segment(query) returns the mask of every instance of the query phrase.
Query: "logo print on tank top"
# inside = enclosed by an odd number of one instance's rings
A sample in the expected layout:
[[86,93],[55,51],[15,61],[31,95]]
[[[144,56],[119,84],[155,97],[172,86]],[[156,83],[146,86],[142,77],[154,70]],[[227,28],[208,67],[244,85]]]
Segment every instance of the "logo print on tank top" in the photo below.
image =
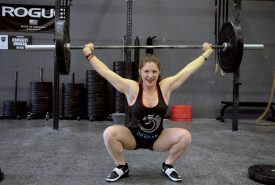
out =
[[155,131],[159,128],[161,121],[161,117],[158,115],[154,116],[156,115],[148,115],[144,117],[143,120],[140,121],[139,125],[140,129],[146,133],[151,133]]

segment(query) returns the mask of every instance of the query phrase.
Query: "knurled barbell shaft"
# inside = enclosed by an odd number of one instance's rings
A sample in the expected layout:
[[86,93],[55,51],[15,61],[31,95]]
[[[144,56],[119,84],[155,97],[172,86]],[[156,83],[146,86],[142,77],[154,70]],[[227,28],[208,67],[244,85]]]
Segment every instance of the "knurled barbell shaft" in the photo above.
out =
[[[143,45],[137,46],[133,45],[129,46],[119,45],[112,45],[110,46],[94,46],[95,49],[146,49],[150,48],[155,49],[202,49],[202,45]],[[213,45],[212,48],[224,48],[224,46],[222,45]],[[70,49],[80,49],[80,47],[78,46],[70,46]],[[82,47],[83,49],[83,46]]]
[[[94,46],[95,49],[145,49],[149,48],[156,49],[202,49],[202,45],[151,45],[137,46],[133,46],[115,45],[110,45],[106,46]],[[25,50],[38,50],[42,51],[43,50],[55,50],[55,45],[26,45],[25,48]],[[262,44],[244,44],[244,49],[247,50],[257,50],[264,49],[264,45]],[[226,47],[230,47],[231,46],[219,45],[212,45],[212,48],[215,49],[226,49]],[[68,43],[66,47],[70,49],[83,49],[83,46],[71,46]]]

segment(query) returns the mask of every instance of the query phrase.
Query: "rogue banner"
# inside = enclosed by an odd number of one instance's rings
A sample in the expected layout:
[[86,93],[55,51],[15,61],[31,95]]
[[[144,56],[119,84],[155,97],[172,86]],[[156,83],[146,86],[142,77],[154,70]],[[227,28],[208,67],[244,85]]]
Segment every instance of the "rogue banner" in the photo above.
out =
[[53,6],[30,5],[10,4],[6,4],[0,3],[0,15],[1,13],[0,20],[0,31],[11,32],[54,32],[55,14],[55,7]]

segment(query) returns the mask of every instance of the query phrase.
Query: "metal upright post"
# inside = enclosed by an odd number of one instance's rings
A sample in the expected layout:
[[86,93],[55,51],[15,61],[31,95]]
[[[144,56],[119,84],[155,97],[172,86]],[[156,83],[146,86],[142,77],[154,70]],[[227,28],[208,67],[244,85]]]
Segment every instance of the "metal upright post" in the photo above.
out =
[[55,55],[54,68],[54,80],[53,97],[53,129],[54,129],[58,130],[59,128],[59,88],[60,78],[57,61],[56,62],[56,57]]
[[[126,35],[126,45],[129,46],[131,45],[132,35],[132,6],[133,0],[127,0],[127,18]],[[126,49],[125,56],[125,61],[127,62],[131,62],[131,49]],[[126,77],[129,77],[129,72],[130,71],[126,70]]]
[[[59,130],[59,89],[60,77],[57,61],[56,52],[54,55],[54,79],[53,96],[53,129]],[[60,14],[61,2],[60,0],[56,0],[55,3],[55,22],[60,19]]]
[[[60,79],[60,74],[56,58],[56,52],[54,58],[55,58],[54,65],[54,80],[53,99],[53,129],[59,129],[59,97]],[[71,1],[73,0],[61,0],[56,0],[55,3],[55,20],[64,20],[66,21],[68,26],[70,26],[70,11]]]
[[14,98],[15,102],[17,102],[17,98],[18,84],[18,71],[16,71],[15,76],[15,93]]
[[234,21],[238,23],[240,22],[241,13],[242,5],[242,0],[236,0],[234,1],[235,9],[235,15],[234,13],[235,18]]
[[239,110],[239,86],[241,85],[240,80],[240,71],[238,68],[238,70],[234,72],[233,77],[233,107],[232,124],[232,131],[238,131],[238,126]]
[[[131,45],[132,35],[132,8],[133,0],[127,0],[127,18],[126,35],[126,46],[130,46]],[[124,57],[126,64],[126,78],[130,79],[131,77],[132,79],[131,73],[132,75],[132,68],[130,64],[131,64],[131,49],[126,49],[124,55],[125,53],[125,57]],[[127,125],[130,119],[129,111],[127,107],[128,107],[128,103],[126,99],[125,104],[125,124]]]
[[[235,71],[233,75],[233,107],[232,124],[232,131],[238,131],[238,127],[239,111],[239,86],[241,85],[240,80],[240,69],[238,68],[239,69]],[[235,22],[239,23],[240,21],[241,11],[241,7],[242,1],[240,0],[235,0]]]

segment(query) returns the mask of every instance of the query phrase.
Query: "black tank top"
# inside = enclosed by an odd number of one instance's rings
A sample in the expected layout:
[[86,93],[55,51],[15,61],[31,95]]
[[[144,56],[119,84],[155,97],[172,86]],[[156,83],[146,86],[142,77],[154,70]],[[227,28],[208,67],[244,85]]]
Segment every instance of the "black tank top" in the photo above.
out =
[[133,132],[134,136],[140,139],[145,140],[154,140],[159,136],[163,129],[163,119],[166,113],[168,107],[165,102],[160,89],[159,84],[157,84],[158,98],[158,103],[156,106],[152,107],[147,107],[143,104],[142,99],[143,88],[141,82],[139,85],[139,91],[138,96],[134,105],[130,106],[129,107],[130,117],[130,121],[127,127]]

